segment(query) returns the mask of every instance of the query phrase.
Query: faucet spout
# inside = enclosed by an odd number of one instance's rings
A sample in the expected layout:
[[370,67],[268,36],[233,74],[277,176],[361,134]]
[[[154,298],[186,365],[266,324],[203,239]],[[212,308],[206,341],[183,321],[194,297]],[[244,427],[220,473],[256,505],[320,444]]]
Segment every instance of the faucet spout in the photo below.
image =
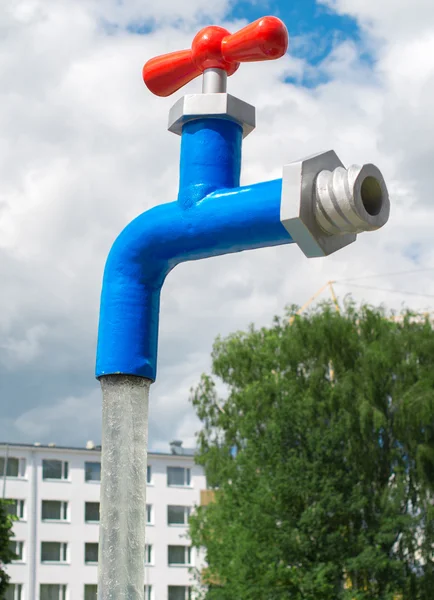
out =
[[174,202],[157,206],[139,216],[127,226],[114,243],[106,264],[102,288],[96,376],[121,373],[143,377],[155,381],[156,375],[159,310],[161,288],[168,273],[179,263],[262,247],[291,243],[292,239],[280,220],[282,179],[248,186],[214,191],[187,207],[184,202]]

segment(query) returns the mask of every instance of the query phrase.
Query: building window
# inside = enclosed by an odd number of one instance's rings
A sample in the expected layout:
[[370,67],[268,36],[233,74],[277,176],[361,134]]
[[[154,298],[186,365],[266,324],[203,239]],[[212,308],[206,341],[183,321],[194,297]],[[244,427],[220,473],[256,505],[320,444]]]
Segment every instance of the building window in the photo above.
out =
[[94,583],[86,583],[84,587],[84,600],[97,600],[98,594],[98,586]]
[[18,562],[23,562],[24,560],[24,542],[22,541],[10,540],[9,543],[9,547],[10,551],[14,553],[17,557],[12,560]]
[[188,519],[190,515],[190,507],[187,506],[169,505],[167,507],[167,521],[168,525],[188,525]]
[[97,585],[95,584],[85,584],[84,587],[84,600],[97,600]]
[[191,588],[188,586],[168,586],[168,600],[191,600]]
[[147,504],[146,507],[147,524],[153,524],[153,508],[151,504]]
[[147,600],[152,600],[152,586],[150,585],[145,585],[144,588],[144,599]]
[[174,546],[168,545],[168,562],[169,566],[176,565],[191,565],[191,546]]
[[98,562],[98,543],[94,542],[95,543],[85,543],[85,562],[86,564],[93,563],[95,563],[94,564]]
[[149,464],[147,467],[147,483],[150,484],[152,483],[152,468]]
[[55,460],[50,460],[46,459],[42,461],[43,469],[43,479],[64,480],[68,480],[69,470],[69,466],[67,461]]
[[99,522],[100,518],[100,503],[98,502],[85,502],[85,521],[88,522],[93,522],[95,523]]
[[13,457],[0,457],[0,476],[4,476],[6,468],[6,476],[16,478],[25,476],[25,471],[26,463],[25,459],[21,459]]
[[22,584],[9,584],[7,589],[5,593],[4,600],[22,600],[22,588],[23,588]]
[[190,468],[176,467],[167,467],[167,486],[191,486],[191,472]]
[[67,553],[68,548],[67,543],[59,542],[41,542],[41,562],[45,562],[66,563],[68,558]]
[[6,510],[9,515],[14,516],[21,520],[25,519],[25,511],[24,513],[25,505],[25,500],[9,499],[8,498],[6,506]]
[[101,462],[85,462],[85,481],[95,481],[100,482],[101,478]]
[[66,594],[67,586],[63,584],[40,584],[40,600],[66,600]]
[[145,544],[145,565],[151,565],[153,564],[152,561],[153,556],[152,551],[152,545],[148,544]]
[[44,500],[42,502],[42,520],[51,521],[68,521],[68,502],[64,501]]

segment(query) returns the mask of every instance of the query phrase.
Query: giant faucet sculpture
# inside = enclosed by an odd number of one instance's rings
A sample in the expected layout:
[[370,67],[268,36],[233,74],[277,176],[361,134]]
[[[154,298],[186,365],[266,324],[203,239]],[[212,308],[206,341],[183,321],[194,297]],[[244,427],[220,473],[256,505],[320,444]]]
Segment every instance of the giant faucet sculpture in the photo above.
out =
[[294,243],[309,257],[325,256],[355,241],[358,233],[378,229],[387,222],[389,214],[388,192],[380,171],[370,164],[345,168],[332,150],[283,166],[283,178],[240,187],[241,142],[255,127],[255,108],[226,92],[227,77],[235,73],[241,63],[276,59],[286,54],[288,35],[285,25],[276,17],[263,17],[234,34],[218,26],[205,27],[195,36],[191,49],[159,56],[148,61],[143,68],[143,78],[150,91],[160,96],[170,95],[199,75],[203,75],[202,93],[186,95],[175,103],[169,114],[169,130],[181,136],[179,193],[176,201],[154,207],[139,216],[124,229],[114,243],[106,264],[102,289],[96,372],[103,388],[103,422],[100,544],[98,596],[100,600],[144,600],[144,554],[148,392],[150,384],[156,379],[160,294],[166,276],[179,263],[257,248]]

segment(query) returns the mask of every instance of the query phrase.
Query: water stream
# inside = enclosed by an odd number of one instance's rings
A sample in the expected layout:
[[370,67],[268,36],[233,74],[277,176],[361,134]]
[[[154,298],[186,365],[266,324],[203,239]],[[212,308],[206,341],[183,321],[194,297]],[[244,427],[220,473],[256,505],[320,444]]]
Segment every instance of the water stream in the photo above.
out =
[[145,527],[146,521],[146,487],[149,389],[151,381],[140,377],[120,375],[108,375],[100,378],[103,396],[101,484],[98,582],[98,600],[144,600]]

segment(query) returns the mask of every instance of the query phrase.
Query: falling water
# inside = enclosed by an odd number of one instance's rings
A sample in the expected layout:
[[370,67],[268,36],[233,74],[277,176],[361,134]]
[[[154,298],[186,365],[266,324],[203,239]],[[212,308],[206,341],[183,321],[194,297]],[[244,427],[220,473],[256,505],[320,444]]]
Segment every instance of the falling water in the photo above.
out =
[[146,521],[146,483],[147,461],[148,406],[150,380],[138,377],[121,375],[108,375],[100,378],[103,396],[102,455],[98,587],[98,600],[144,600],[145,525]]

